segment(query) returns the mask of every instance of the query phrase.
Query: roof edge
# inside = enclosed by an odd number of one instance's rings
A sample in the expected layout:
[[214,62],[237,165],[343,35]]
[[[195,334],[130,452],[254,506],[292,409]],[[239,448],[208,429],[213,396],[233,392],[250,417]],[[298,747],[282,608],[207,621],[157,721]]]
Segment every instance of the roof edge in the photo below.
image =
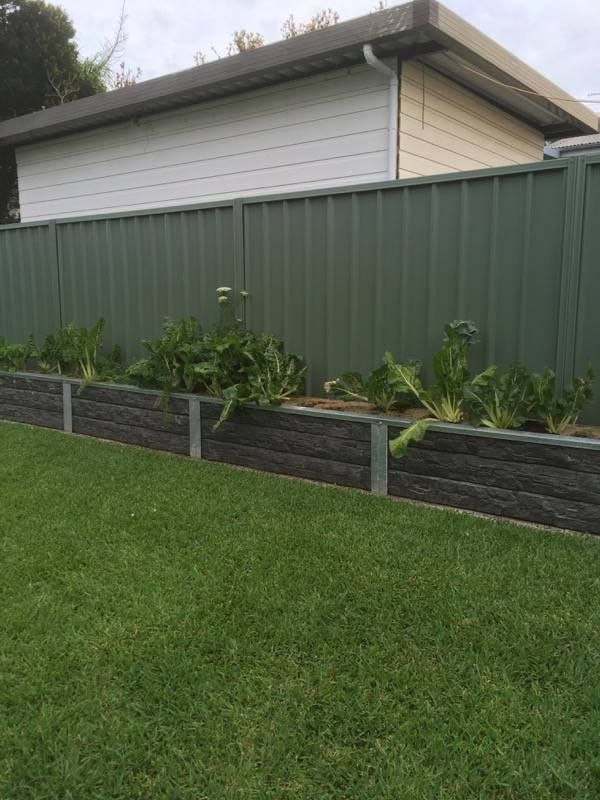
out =
[[[413,0],[408,3],[342,22],[328,28],[269,44],[257,49],[145,81],[135,85],[93,96],[0,122],[0,147],[9,147],[42,141],[206,101],[349,66],[362,62],[362,44],[371,43],[378,55],[393,54],[414,58],[415,44],[436,44],[479,68],[493,80],[534,92],[532,103],[545,110],[548,121],[554,120],[558,124],[547,127],[537,125],[548,136],[599,132],[599,119],[594,113],[476,28],[436,0]],[[505,98],[503,107],[513,114]],[[564,97],[566,102],[549,98]]]

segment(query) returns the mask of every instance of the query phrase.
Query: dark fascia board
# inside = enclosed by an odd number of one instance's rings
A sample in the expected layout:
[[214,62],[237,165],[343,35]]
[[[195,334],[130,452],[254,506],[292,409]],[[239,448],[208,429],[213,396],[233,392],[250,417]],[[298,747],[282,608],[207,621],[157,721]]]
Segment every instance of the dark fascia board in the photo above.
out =
[[571,109],[546,99],[544,93],[561,91],[498,45],[434,0],[414,0],[408,3],[341,23],[326,29],[267,45],[258,49],[130,86],[19,117],[0,123],[0,147],[22,145],[195,103],[362,62],[362,44],[371,43],[378,55],[396,54],[414,57],[416,47],[426,45],[450,49],[501,80],[540,92],[537,102],[565,122],[565,130],[587,133],[598,128],[591,118],[596,116],[583,106],[575,103]]
[[156,112],[291,79],[296,70],[296,77],[359,62],[362,58],[362,45],[367,42],[382,45],[396,41],[400,47],[403,38],[418,31],[429,20],[430,0],[416,0],[410,3],[341,23],[325,29],[268,45],[260,48],[126,87],[29,114],[0,123],[0,146],[23,144]]
[[[429,23],[426,28],[433,38],[449,52],[457,56],[492,79],[526,92],[522,95],[560,121],[541,127],[547,137],[556,130],[568,130],[572,136],[577,132],[596,133],[599,128],[599,119],[597,115],[558,86],[530,67],[500,45],[436,0],[431,0]],[[490,82],[489,86],[492,93],[494,84]]]

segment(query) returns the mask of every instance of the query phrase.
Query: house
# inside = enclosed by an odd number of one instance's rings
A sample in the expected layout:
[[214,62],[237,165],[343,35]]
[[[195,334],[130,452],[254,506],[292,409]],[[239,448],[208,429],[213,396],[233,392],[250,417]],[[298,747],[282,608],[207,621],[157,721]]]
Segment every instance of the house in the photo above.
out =
[[600,154],[600,133],[593,134],[566,138],[560,139],[549,144],[545,149],[546,156],[552,158],[564,157],[576,155],[593,155]]
[[543,159],[544,140],[598,131],[596,115],[441,4],[432,0],[415,1],[204,65],[0,123],[0,146],[16,147],[22,221],[32,221],[218,201],[240,196],[299,191],[529,162]]

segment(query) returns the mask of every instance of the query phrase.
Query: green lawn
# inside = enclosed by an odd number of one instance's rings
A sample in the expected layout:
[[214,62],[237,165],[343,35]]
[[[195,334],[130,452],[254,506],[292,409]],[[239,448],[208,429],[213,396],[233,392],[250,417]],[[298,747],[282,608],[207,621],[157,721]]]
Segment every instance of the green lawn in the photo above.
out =
[[0,800],[101,800],[306,799],[417,800],[598,798],[600,794],[600,541],[502,524],[365,495],[0,422],[1,575],[0,668]]

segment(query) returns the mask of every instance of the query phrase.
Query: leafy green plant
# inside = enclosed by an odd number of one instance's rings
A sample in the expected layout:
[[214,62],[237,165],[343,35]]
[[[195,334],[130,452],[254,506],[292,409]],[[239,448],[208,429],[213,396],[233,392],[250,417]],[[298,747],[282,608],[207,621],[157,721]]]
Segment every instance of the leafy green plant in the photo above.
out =
[[433,370],[437,383],[426,389],[420,380],[418,365],[411,363],[402,364],[394,362],[391,354],[386,354],[386,362],[398,385],[415,398],[432,415],[413,423],[398,437],[390,442],[390,451],[395,458],[404,455],[409,444],[422,440],[430,424],[436,421],[456,423],[464,419],[465,409],[464,386],[471,378],[468,362],[468,348],[477,342],[478,331],[473,321],[455,321],[444,327],[445,334],[441,349],[433,356]]
[[271,336],[258,336],[242,327],[238,320],[232,319],[231,290],[228,286],[217,289],[217,299],[219,306],[219,321],[213,329],[203,332],[197,320],[193,318],[176,321],[166,319],[163,324],[163,333],[159,339],[143,341],[149,356],[132,364],[127,371],[128,379],[139,385],[162,389],[164,406],[173,391],[202,392],[226,400],[218,425],[230,416],[242,403],[252,402],[277,405],[300,390],[305,372],[297,355],[285,353],[282,342]]
[[566,387],[561,396],[556,397],[556,377],[553,371],[548,368],[541,374],[534,374],[532,378],[532,388],[533,400],[532,409],[533,415],[544,423],[547,431],[553,434],[563,434],[567,426],[575,423],[579,415],[585,406],[592,398],[592,390],[594,378],[594,371],[589,367],[584,377],[576,377],[570,385]]
[[95,380],[104,379],[116,379],[123,369],[120,367],[121,355],[119,348],[115,347],[107,354],[101,353],[105,326],[105,320],[101,318],[90,328],[78,326],[74,323],[69,323],[47,337],[38,355],[38,367],[44,371],[72,375],[83,379],[82,387]]
[[248,371],[255,361],[258,344],[258,338],[252,333],[243,329],[238,325],[229,328],[219,326],[207,334],[205,341],[205,359],[193,367],[197,379],[202,390],[215,397],[224,397],[225,390],[237,385],[247,383]]
[[369,402],[365,381],[360,373],[356,372],[346,372],[337,378],[324,383],[324,389],[327,394],[331,394],[337,399],[345,401],[357,401],[367,403]]
[[297,354],[285,353],[283,343],[275,337],[265,335],[253,338],[252,345],[244,352],[248,362],[241,381],[226,388],[222,395],[226,402],[216,427],[220,426],[241,404],[253,402],[259,405],[279,405],[300,391],[307,367],[301,367],[301,359]]
[[161,388],[167,397],[173,390],[184,389],[190,392],[197,388],[200,381],[194,370],[196,364],[205,359],[205,344],[201,328],[195,316],[188,319],[177,320],[165,319],[162,326],[162,335],[156,340],[144,340],[143,345],[149,353],[149,357],[137,361],[127,368],[127,377],[135,383],[150,388]]
[[0,337],[0,369],[12,372],[24,370],[28,364],[37,354],[37,350],[31,336],[25,343],[19,343],[11,344],[7,343],[4,337]]
[[496,366],[491,366],[464,386],[464,397],[475,422],[486,427],[508,429],[521,427],[528,417],[532,403],[532,385],[531,376],[524,366],[515,363],[505,374],[499,374]]
[[386,413],[408,399],[404,385],[398,381],[397,376],[388,363],[387,356],[393,361],[388,353],[384,364],[374,370],[365,380],[360,373],[354,372],[345,373],[336,379],[325,383],[324,388],[326,392],[343,401],[358,401],[367,403]]

